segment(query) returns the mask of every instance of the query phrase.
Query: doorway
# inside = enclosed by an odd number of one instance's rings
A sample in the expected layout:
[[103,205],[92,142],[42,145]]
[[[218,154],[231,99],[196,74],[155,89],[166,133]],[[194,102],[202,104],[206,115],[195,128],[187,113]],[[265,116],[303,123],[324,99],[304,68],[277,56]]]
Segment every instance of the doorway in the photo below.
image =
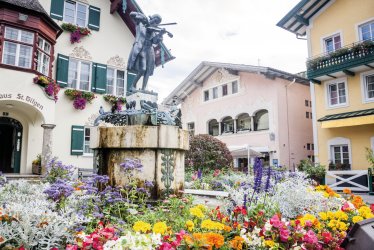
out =
[[22,124],[18,121],[12,118],[6,117],[0,117],[0,171],[4,173],[20,173],[21,148],[23,129]]

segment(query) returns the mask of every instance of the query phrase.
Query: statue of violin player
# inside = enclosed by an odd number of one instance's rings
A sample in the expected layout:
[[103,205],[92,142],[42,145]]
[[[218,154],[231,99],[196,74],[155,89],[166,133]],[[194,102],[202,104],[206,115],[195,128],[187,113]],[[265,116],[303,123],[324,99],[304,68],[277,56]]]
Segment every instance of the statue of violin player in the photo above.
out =
[[135,41],[131,50],[128,61],[127,68],[128,71],[136,75],[129,92],[134,92],[136,89],[136,85],[140,78],[143,76],[142,90],[145,90],[148,82],[149,76],[153,75],[154,70],[155,66],[155,59],[154,46],[160,44],[163,40],[163,35],[166,34],[170,37],[173,37],[173,35],[165,29],[158,26],[177,24],[175,23],[161,24],[162,19],[160,15],[156,14],[151,16],[148,18],[143,14],[139,12],[131,12],[130,16],[133,20],[136,26],[136,34]]

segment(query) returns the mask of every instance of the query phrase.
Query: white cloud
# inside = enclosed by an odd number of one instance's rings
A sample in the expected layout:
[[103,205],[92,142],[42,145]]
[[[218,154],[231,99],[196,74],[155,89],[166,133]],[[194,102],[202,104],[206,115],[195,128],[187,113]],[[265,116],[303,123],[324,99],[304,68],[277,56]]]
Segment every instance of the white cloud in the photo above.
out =
[[297,4],[300,0],[156,0],[136,0],[146,15],[161,14],[164,23],[177,22],[176,26],[165,26],[169,31],[174,34],[173,38],[164,37],[164,42],[176,59],[166,64],[164,68],[158,67],[149,81],[149,88],[159,93],[159,101],[163,100],[178,84],[182,82],[201,61],[213,61],[229,63],[239,63],[243,64],[267,66],[293,73],[305,71],[305,62],[307,55],[306,41],[296,39],[295,35],[276,26],[277,22],[292,8]]

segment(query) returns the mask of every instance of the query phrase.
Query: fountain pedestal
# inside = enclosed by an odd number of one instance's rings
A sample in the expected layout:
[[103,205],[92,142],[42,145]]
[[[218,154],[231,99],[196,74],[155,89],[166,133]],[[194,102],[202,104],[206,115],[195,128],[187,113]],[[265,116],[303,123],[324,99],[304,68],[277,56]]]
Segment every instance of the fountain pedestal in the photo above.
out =
[[118,126],[106,127],[100,126],[91,128],[91,141],[90,147],[94,149],[96,162],[94,166],[98,168],[98,174],[107,174],[110,178],[111,185],[126,185],[126,181],[123,174],[120,165],[126,158],[135,158],[141,160],[144,167],[142,173],[138,174],[140,184],[146,180],[151,181],[155,184],[152,194],[153,198],[159,198],[165,195],[176,193],[180,190],[183,190],[184,182],[184,161],[185,153],[189,147],[189,138],[188,131],[183,130],[176,126],[166,125],[149,126],[139,125],[132,125],[128,126]]

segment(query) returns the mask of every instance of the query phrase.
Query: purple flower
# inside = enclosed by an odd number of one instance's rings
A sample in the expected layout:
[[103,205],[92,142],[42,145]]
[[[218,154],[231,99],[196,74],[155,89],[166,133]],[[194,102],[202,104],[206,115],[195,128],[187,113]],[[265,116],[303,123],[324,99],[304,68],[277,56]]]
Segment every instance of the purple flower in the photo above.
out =
[[75,30],[77,31],[72,32],[70,38],[70,42],[73,44],[77,42],[79,43],[81,38],[81,34],[79,30]]
[[198,174],[197,175],[198,179],[200,179],[201,181],[202,177],[202,170],[200,169],[198,169]]
[[119,165],[121,166],[124,171],[130,171],[130,172],[134,170],[138,171],[142,171],[143,167],[140,160],[138,159],[125,159],[125,161]]
[[70,184],[62,180],[58,180],[50,186],[45,190],[43,191],[48,195],[48,199],[49,198],[57,202],[58,202],[64,198],[68,197],[73,193],[74,189]]
[[48,96],[54,96],[54,88],[53,84],[48,84],[47,86],[46,84],[45,91],[46,92]]
[[260,192],[261,188],[262,180],[262,176],[263,170],[262,163],[260,159],[256,158],[256,161],[254,166],[255,174],[254,187],[253,187],[255,192]]
[[269,192],[270,188],[271,172],[271,168],[269,165],[267,173],[267,177],[265,185],[265,192]]
[[152,181],[145,180],[145,184],[144,184],[146,188],[150,188],[154,187],[154,185]]
[[75,109],[77,109],[81,110],[85,109],[87,101],[82,97],[76,97],[74,100],[73,105]]

